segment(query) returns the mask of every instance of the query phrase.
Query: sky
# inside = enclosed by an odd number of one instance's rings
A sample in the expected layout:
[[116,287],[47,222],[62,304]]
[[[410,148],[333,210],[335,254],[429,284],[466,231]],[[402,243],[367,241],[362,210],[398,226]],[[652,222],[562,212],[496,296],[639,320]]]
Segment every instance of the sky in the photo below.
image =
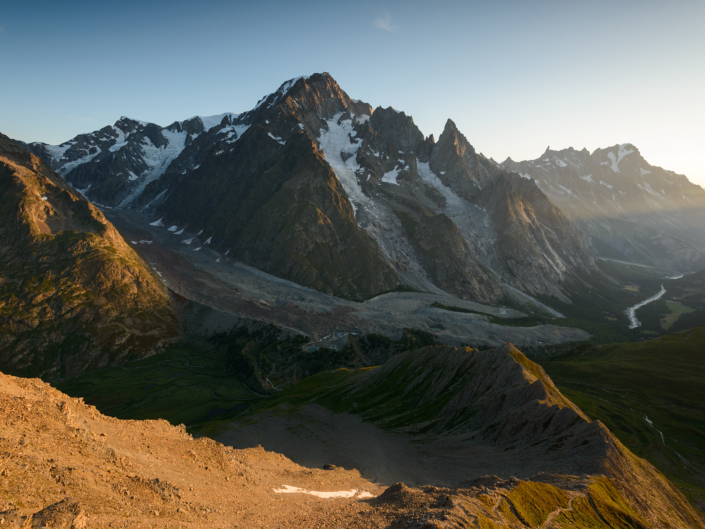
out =
[[164,125],[194,116],[246,111],[289,78],[327,70],[350,96],[380,107],[392,106],[411,115],[423,133],[439,136],[450,117],[478,151],[498,161],[537,159],[547,148],[593,149],[632,142],[649,163],[682,173],[705,188],[705,1],[503,1],[284,1],[144,0],[56,2],[25,0],[0,6],[0,132],[16,139],[56,144],[113,123],[123,116]]

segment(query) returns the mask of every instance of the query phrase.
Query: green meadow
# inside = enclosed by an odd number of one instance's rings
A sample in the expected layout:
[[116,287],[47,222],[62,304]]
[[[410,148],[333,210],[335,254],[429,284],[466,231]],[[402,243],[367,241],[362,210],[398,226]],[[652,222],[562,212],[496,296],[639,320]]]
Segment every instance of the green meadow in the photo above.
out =
[[261,398],[246,387],[236,375],[227,372],[225,354],[211,347],[201,346],[182,343],[171,347],[166,352],[142,360],[86,374],[55,384],[58,389],[74,397],[83,397],[87,403],[95,406],[104,414],[124,419],[165,419],[174,424],[196,426],[207,421],[227,419],[235,416]]
[[701,510],[705,510],[705,328],[699,327],[688,331],[664,336],[648,342],[602,345],[583,345],[551,360],[542,360],[541,364],[564,394],[593,419],[599,419],[635,454],[650,461],[681,489]]

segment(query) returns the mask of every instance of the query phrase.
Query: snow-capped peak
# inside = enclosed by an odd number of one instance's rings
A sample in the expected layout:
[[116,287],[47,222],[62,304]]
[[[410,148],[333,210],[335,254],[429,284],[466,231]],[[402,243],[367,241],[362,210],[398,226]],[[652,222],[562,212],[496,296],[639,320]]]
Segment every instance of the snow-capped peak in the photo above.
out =
[[240,115],[236,113],[227,112],[222,114],[210,116],[196,116],[192,119],[198,118],[202,123],[205,131],[209,131],[213,127],[220,125],[225,117],[229,117],[230,124],[237,117]]

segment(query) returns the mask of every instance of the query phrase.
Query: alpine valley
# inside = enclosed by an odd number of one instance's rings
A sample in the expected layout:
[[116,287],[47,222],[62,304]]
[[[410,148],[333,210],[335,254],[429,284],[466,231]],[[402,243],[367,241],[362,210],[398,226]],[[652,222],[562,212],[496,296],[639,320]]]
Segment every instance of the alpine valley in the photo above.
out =
[[702,353],[705,318],[705,191],[682,175],[650,165],[630,143],[589,151],[547,149],[538,160],[497,162],[477,152],[450,118],[438,138],[421,132],[410,115],[350,98],[327,72],[289,80],[247,112],[186,119],[165,127],[128,118],[57,145],[17,142],[0,134],[0,372],[0,524],[4,527],[307,527],[676,529],[705,527],[705,366]]

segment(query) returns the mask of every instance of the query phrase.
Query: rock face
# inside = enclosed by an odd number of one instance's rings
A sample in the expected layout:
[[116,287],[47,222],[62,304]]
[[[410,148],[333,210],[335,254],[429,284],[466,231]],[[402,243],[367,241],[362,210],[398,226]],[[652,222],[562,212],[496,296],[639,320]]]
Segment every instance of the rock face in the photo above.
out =
[[120,356],[138,357],[152,352],[165,341],[178,335],[177,322],[166,289],[97,208],[81,197],[60,177],[39,158],[19,147],[5,136],[0,137],[0,368],[20,374],[53,378],[72,375],[113,362]]
[[[403,286],[425,291],[444,290],[464,299],[491,302],[505,296],[505,284],[535,294],[553,295],[566,300],[564,285],[580,271],[595,268],[593,251],[587,239],[554,207],[548,207],[546,198],[538,188],[515,182],[499,165],[477,153],[450,119],[437,143],[431,137],[425,138],[410,116],[391,108],[376,108],[350,98],[327,73],[289,80],[245,114],[224,116],[206,128],[201,117],[176,123],[165,129],[128,120],[56,147],[33,144],[30,148],[47,157],[74,184],[87,187],[86,196],[103,204],[136,207],[178,230],[186,226],[202,235],[194,244],[209,244],[229,257],[321,291],[357,300]],[[156,147],[161,166],[150,169],[129,165],[145,159],[148,144]],[[75,158],[97,141],[103,141],[95,158]]]
[[[516,495],[522,488],[503,496],[511,505],[513,496],[519,503],[508,509],[496,508],[503,501],[501,494],[486,503],[487,511],[460,495],[444,500],[454,507],[448,527],[630,527],[659,528],[702,527],[703,519],[688,503],[684,496],[649,463],[636,457],[598,421],[591,421],[580,409],[562,395],[540,366],[530,361],[511,344],[483,352],[437,345],[396,355],[379,368],[321,373],[273,398],[262,401],[232,429],[222,434],[221,440],[235,443],[247,428],[254,428],[261,443],[268,447],[277,436],[288,435],[285,441],[294,453],[297,435],[303,435],[308,443],[319,437],[324,446],[341,446],[346,448],[338,457],[351,465],[369,469],[376,455],[370,449],[351,462],[350,443],[336,440],[335,418],[351,414],[365,420],[358,428],[371,423],[408,443],[397,442],[399,451],[409,451],[409,446],[422,442],[421,462],[391,457],[383,461],[390,473],[406,474],[409,468],[433,466],[435,481],[463,482],[492,496],[491,487],[506,481],[526,488],[527,497],[522,501]],[[548,490],[565,499],[563,509],[555,505],[533,520],[522,514],[521,502],[529,499],[537,510]],[[334,413],[326,422],[306,416],[306,410],[322,405]],[[397,484],[379,500],[409,490]],[[576,484],[582,480],[580,492],[568,485],[567,475]],[[605,497],[611,497],[612,508],[601,507]],[[536,481],[556,487],[543,489]],[[428,475],[422,476],[423,483],[432,480]],[[338,464],[334,454],[325,454]],[[306,426],[297,424],[300,417]]]
[[700,270],[705,264],[705,255],[702,249],[705,242],[705,191],[682,175],[650,165],[632,144],[622,144],[589,153],[586,149],[578,151],[571,148],[560,151],[548,150],[539,158],[531,161],[517,162],[509,159],[501,164],[502,168],[515,172],[533,181],[568,218],[590,235],[597,251],[603,257],[641,263],[662,268],[689,271]]

